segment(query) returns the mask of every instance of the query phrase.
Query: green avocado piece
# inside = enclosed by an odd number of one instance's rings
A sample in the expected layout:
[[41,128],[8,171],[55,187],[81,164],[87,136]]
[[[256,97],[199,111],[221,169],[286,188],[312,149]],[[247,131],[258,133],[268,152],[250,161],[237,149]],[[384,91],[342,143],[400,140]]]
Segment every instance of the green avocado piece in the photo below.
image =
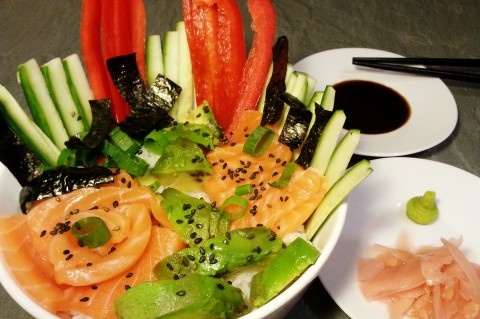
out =
[[208,103],[204,101],[204,103],[192,110],[189,115],[188,121],[191,123],[206,125],[214,134],[213,135],[217,141],[224,141],[224,133],[222,129],[218,124],[216,120],[215,116]]
[[306,269],[316,261],[320,253],[314,246],[302,238],[298,237],[280,253],[262,270],[253,276],[251,283],[250,298],[251,304],[256,307],[260,307],[276,296],[292,282],[296,278],[302,274]]
[[154,166],[151,171],[151,174],[156,175],[174,174],[180,172],[185,172],[211,174],[213,173],[213,169],[208,162],[203,151],[196,143],[184,138],[178,138],[176,141],[166,146],[163,153]]
[[200,319],[231,318],[238,317],[241,312],[245,309],[245,304],[240,290],[232,286],[224,279],[205,276],[192,274],[181,279],[175,280],[163,280],[147,282],[143,282],[127,290],[125,293],[115,300],[115,308],[118,319],[157,319],[162,318]]
[[161,205],[165,210],[170,221],[175,229],[181,236],[184,242],[191,246],[196,246],[206,240],[219,234],[223,234],[228,230],[229,220],[223,216],[216,206],[201,199],[190,196],[174,188],[166,188],[162,193],[163,198]]
[[254,227],[235,230],[204,241],[196,247],[186,248],[161,260],[154,268],[154,273],[158,279],[165,279],[180,278],[191,273],[196,273],[211,276],[219,275],[233,270],[234,268],[254,263],[273,253],[283,250],[284,246],[282,240],[277,237],[275,233],[268,228],[263,226]]

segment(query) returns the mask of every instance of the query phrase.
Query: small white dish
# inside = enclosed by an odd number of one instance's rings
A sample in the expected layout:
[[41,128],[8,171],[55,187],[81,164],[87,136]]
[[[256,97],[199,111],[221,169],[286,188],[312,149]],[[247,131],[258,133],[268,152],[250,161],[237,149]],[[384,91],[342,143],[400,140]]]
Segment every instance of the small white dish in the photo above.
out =
[[358,66],[352,64],[352,57],[401,57],[400,55],[380,50],[364,48],[344,48],[319,52],[303,59],[294,65],[294,70],[306,72],[317,79],[316,90],[323,91],[326,85],[331,85],[350,80],[360,80],[376,82],[392,89],[400,94],[408,101],[411,111],[410,117],[404,125],[393,131],[382,134],[363,134],[355,153],[361,155],[379,157],[401,156],[416,153],[430,148],[444,141],[453,131],[456,125],[458,117],[457,106],[453,96],[448,88],[440,79],[381,70]]
[[[381,244],[393,248],[401,236],[406,235],[415,247],[428,246],[442,246],[440,239],[464,238],[461,249],[472,262],[480,263],[480,251],[477,246],[480,217],[478,210],[480,206],[480,178],[470,173],[449,165],[429,160],[404,157],[371,160],[372,174],[349,194],[349,206],[343,231],[331,255],[320,272],[320,278],[326,289],[338,306],[352,319],[365,319],[369,318],[388,319],[387,305],[375,302],[368,303],[359,289],[356,268],[358,259],[366,256],[368,248],[374,244]],[[412,197],[422,195],[426,190],[436,191],[436,202],[439,208],[439,217],[432,225],[417,225],[405,216],[405,203]]]

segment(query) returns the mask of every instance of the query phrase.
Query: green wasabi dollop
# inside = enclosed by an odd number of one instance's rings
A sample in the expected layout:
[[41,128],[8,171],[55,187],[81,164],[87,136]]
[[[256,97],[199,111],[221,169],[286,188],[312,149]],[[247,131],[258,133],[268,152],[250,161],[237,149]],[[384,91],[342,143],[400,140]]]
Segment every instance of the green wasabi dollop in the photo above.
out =
[[412,198],[407,202],[406,211],[407,216],[414,222],[418,224],[427,225],[432,223],[438,218],[439,212],[438,207],[435,201],[436,193],[432,191],[426,191],[423,196],[417,196]]

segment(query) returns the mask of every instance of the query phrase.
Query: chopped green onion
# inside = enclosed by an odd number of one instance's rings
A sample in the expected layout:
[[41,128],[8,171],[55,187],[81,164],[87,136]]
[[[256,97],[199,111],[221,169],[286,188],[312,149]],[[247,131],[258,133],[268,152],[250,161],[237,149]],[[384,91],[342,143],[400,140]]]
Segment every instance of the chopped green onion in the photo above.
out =
[[270,183],[268,184],[273,187],[282,189],[286,187],[288,184],[297,166],[298,165],[294,162],[290,162],[286,164],[284,171],[283,171],[281,176],[277,181]]
[[133,156],[125,152],[116,145],[115,145],[105,140],[103,149],[103,153],[108,156],[116,163],[119,168],[123,169],[130,174],[137,176],[141,176],[145,174],[149,168],[149,164],[144,160],[139,157],[133,155]]
[[263,154],[270,144],[275,136],[274,131],[270,129],[263,126],[259,126],[253,130],[247,138],[244,145],[243,150],[246,153],[252,156],[259,156]]
[[62,167],[71,167],[75,166],[76,158],[75,150],[70,149],[68,148],[64,148],[60,153],[60,154],[57,160],[57,166]]
[[234,193],[234,194],[239,196],[251,193],[252,189],[252,184],[244,184],[246,185],[242,185],[235,188]]
[[91,216],[79,220],[74,223],[71,229],[72,235],[77,239],[80,246],[86,246],[90,248],[96,248],[102,246],[107,243],[111,236],[111,235],[105,223],[101,218],[95,216]]
[[132,138],[118,127],[116,127],[111,130],[109,134],[111,141],[121,149],[128,154],[133,155],[134,155],[140,150],[141,146],[142,146],[140,142]]
[[248,203],[246,199],[240,196],[235,195],[228,198],[223,202],[221,209],[223,215],[227,218],[231,220],[239,219],[240,218],[244,216],[248,206]]

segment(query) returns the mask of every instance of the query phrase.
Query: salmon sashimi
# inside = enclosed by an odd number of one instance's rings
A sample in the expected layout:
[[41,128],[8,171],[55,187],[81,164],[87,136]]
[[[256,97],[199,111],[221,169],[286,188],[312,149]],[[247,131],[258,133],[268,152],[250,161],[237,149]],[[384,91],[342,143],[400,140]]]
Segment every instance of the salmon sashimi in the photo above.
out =
[[264,153],[259,156],[252,156],[242,151],[246,136],[260,124],[261,113],[254,111],[248,111],[246,117],[242,119],[234,136],[239,138],[240,142],[235,140],[232,144],[217,148],[207,155],[207,159],[212,165],[214,172],[204,184],[204,190],[209,196],[210,200],[220,205],[229,197],[233,195],[236,187],[245,184],[252,184],[252,193],[243,196],[248,200],[248,206],[246,214],[242,218],[231,221],[231,229],[236,229],[255,226],[259,224],[269,227],[281,237],[296,230],[304,224],[322,200],[326,190],[325,178],[312,169],[305,170],[297,166],[286,188],[276,188],[269,184],[279,179],[287,164],[292,158],[292,153],[289,147],[279,142],[277,135]]
[[357,266],[359,286],[365,298],[370,301],[377,301],[387,303],[391,319],[410,318],[457,318],[480,318],[480,266],[469,261],[459,248],[460,241],[441,239],[443,246],[427,248],[417,252],[386,247],[381,245],[373,245],[369,253],[369,257],[360,259]]
[[[5,260],[17,281],[32,298],[45,308],[55,314],[66,314],[79,313],[96,318],[115,318],[114,300],[130,287],[142,281],[155,280],[153,268],[161,259],[186,247],[181,238],[171,227],[169,223],[164,226],[160,220],[167,219],[166,214],[160,206],[156,195],[147,187],[140,186],[128,176],[119,176],[119,180],[99,188],[92,187],[79,189],[67,194],[37,202],[27,215],[19,214],[0,217],[0,245]],[[84,246],[80,246],[69,230],[76,221],[89,216],[99,216],[108,227],[111,237],[105,245],[92,249]],[[162,216],[159,221],[155,216]]]

